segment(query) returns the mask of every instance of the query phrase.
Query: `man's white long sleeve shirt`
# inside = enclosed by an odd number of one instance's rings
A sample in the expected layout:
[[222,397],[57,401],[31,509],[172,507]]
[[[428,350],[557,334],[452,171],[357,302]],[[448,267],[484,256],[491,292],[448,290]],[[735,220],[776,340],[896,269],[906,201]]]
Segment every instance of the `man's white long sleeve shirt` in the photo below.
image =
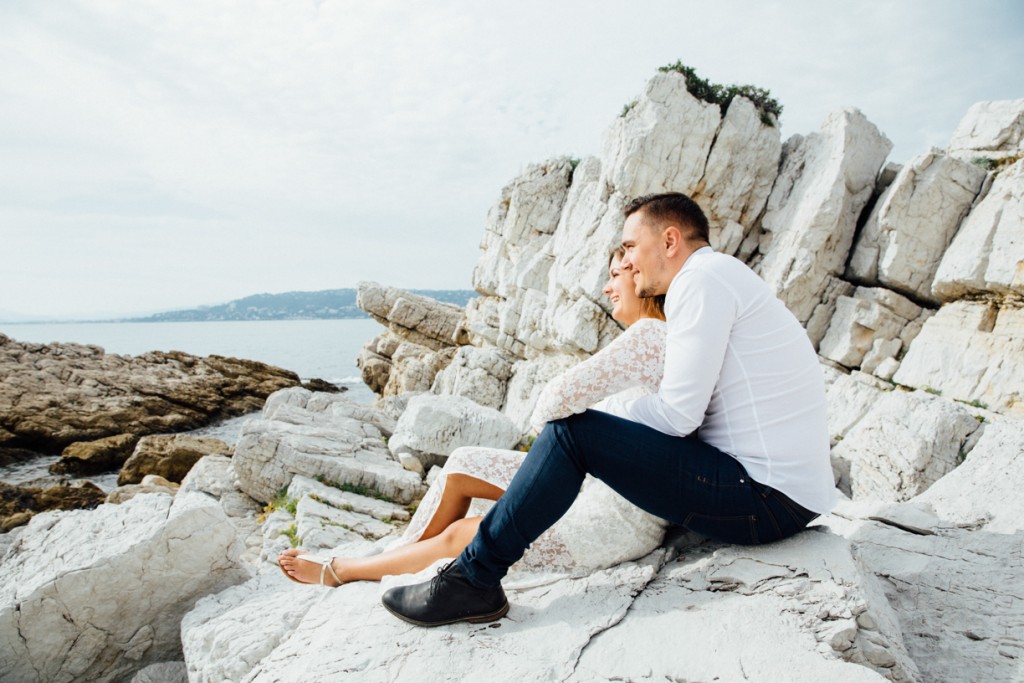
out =
[[666,298],[667,336],[664,377],[658,393],[611,405],[605,409],[673,436],[687,436],[696,432],[700,439],[735,457],[755,480],[780,491],[805,508],[824,514],[835,504],[835,489],[830,463],[824,382],[817,356],[805,332],[793,315],[756,274],[738,260],[705,247],[690,255],[670,285]]

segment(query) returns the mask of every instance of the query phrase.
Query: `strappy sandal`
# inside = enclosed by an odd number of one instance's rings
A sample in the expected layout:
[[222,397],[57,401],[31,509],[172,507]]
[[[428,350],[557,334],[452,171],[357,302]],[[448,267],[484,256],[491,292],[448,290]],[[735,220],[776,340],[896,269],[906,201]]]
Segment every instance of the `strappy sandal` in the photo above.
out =
[[[321,566],[319,584],[326,586],[325,580],[328,571],[339,586],[343,583],[332,567],[333,557],[325,557],[316,555],[309,553],[294,556],[294,559],[304,560]],[[286,577],[295,582],[306,585],[310,585],[293,577],[279,563],[279,567]]]

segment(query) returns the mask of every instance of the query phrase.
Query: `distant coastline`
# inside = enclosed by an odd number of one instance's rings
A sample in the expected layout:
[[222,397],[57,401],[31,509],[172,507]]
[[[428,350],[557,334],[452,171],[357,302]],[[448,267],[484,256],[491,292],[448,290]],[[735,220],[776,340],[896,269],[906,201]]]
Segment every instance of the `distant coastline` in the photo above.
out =
[[[347,319],[368,318],[368,314],[356,306],[357,289],[334,289],[315,291],[298,291],[275,294],[262,293],[249,296],[222,304],[156,313],[145,317],[111,318],[92,320],[28,320],[24,319],[0,320],[0,323],[17,324],[76,322],[114,322],[118,323],[135,322],[202,322]],[[432,290],[410,289],[411,293],[432,298],[438,301],[463,306],[478,293],[472,290]]]

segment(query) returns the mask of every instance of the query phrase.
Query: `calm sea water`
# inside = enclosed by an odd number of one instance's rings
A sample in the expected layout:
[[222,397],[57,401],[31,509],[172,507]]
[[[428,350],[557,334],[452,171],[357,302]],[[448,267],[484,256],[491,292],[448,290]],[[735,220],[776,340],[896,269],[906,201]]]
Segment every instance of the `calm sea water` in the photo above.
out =
[[[317,378],[347,387],[346,396],[360,403],[369,403],[374,395],[361,380],[356,359],[363,345],[385,329],[372,319],[347,319],[343,320],[119,323],[66,323],[18,324],[0,323],[0,332],[20,342],[68,342],[99,345],[109,353],[136,355],[150,351],[180,351],[200,356],[213,354],[260,361],[296,372],[303,379]],[[12,483],[23,483],[45,476],[47,468],[56,457],[0,468],[0,479]],[[244,417],[198,431],[200,435],[212,436],[234,443]],[[105,489],[112,488],[116,474],[89,478]]]

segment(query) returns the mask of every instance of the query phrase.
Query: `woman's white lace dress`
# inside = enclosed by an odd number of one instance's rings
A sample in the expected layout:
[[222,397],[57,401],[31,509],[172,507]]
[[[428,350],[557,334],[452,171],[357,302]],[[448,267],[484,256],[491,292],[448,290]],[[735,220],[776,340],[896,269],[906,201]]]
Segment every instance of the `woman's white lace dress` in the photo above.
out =
[[[579,576],[648,554],[662,542],[666,525],[664,521],[640,510],[617,494],[602,482],[588,475],[578,498],[563,517],[533,543],[519,562],[512,567],[506,584],[526,585],[565,575]],[[546,422],[582,412],[600,400],[614,394],[637,395],[657,391],[664,369],[665,322],[653,319],[642,319],[634,324],[603,350],[552,380],[542,392],[530,422],[538,431]],[[453,452],[421,503],[397,546],[418,541],[437,509],[448,475],[454,472],[472,476],[506,490],[527,453],[480,447],[462,447]],[[494,503],[475,499],[468,515],[482,515]]]

